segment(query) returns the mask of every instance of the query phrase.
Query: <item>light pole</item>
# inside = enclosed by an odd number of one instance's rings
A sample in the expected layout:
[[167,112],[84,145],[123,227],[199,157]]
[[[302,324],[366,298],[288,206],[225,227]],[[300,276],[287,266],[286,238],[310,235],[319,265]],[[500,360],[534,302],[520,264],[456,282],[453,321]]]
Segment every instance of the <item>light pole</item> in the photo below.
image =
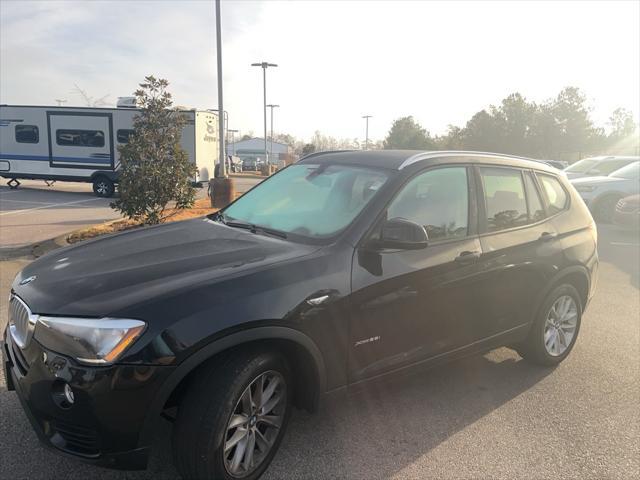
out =
[[267,147],[267,115],[266,108],[267,110],[266,97],[266,69],[269,67],[276,67],[279,65],[266,62],[262,62],[250,64],[255,67],[261,67],[263,70],[263,87],[264,121],[264,145],[265,159],[268,166],[269,163]]
[[232,155],[235,156],[235,133],[236,133],[240,130],[234,129],[227,129],[227,133],[231,133],[232,139]]
[[371,115],[366,115],[362,116],[366,121],[366,129],[365,146],[365,150],[368,150],[368,141],[369,137],[368,134],[368,130],[369,118],[373,118],[372,117]]
[[221,23],[220,0],[215,0],[216,26],[217,75],[218,107],[219,137],[219,167],[216,175],[214,167],[214,178],[209,180],[209,187],[211,206],[221,208],[226,206],[234,199],[235,195],[233,180],[228,177],[226,170],[226,156],[225,137],[226,113],[223,106],[223,89],[221,31]]
[[217,58],[217,78],[218,102],[219,138],[219,160],[221,163],[218,171],[218,175],[223,178],[227,176],[226,171],[226,164],[225,141],[224,135],[225,127],[224,109],[223,105],[222,64],[221,37],[221,25],[220,0],[216,0],[215,4],[216,10],[216,36]]
[[270,108],[270,124],[271,128],[270,137],[270,146],[269,157],[273,159],[273,109],[279,107],[279,105],[274,104],[270,104],[266,106]]

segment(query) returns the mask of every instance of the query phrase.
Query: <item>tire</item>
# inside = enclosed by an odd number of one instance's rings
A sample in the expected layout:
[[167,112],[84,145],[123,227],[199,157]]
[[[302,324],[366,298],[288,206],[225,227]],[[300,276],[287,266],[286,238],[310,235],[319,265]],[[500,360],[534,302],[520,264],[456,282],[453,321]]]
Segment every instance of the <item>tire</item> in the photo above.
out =
[[[582,311],[580,296],[574,287],[568,284],[564,284],[554,289],[545,299],[542,303],[527,339],[516,347],[519,354],[526,360],[539,365],[548,366],[555,366],[564,360],[569,354],[574,346],[580,330]],[[567,315],[563,317],[562,313],[564,306],[568,306]],[[555,325],[560,326],[559,330]]]
[[[265,471],[277,451],[291,414],[292,385],[290,369],[284,357],[278,353],[255,350],[246,351],[219,358],[203,367],[187,392],[180,406],[173,432],[173,447],[175,464],[184,479],[236,479],[256,480]],[[251,404],[258,403],[260,384],[264,388],[263,393],[268,394],[272,384],[275,389],[265,401],[267,412],[259,408],[251,416],[245,415],[249,402],[248,398],[253,398]],[[254,462],[252,466],[245,452],[250,451],[251,443],[255,442],[252,450]],[[237,466],[234,462],[237,458],[241,460]],[[270,426],[271,422],[279,426]],[[273,403],[279,397],[279,402]]]
[[607,195],[596,202],[593,207],[593,215],[595,220],[601,222],[606,223],[610,223],[612,222],[615,209],[617,203],[621,197],[617,195]]
[[95,195],[99,197],[103,197],[107,198],[112,197],[115,191],[115,187],[113,181],[103,175],[99,175],[93,179],[93,190]]

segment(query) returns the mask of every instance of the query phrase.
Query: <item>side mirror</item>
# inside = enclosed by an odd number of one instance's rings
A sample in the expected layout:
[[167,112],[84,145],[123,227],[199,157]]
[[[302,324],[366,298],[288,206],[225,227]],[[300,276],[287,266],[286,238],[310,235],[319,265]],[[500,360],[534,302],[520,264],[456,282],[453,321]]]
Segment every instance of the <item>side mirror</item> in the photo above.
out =
[[410,250],[415,250],[425,248],[428,243],[428,236],[424,227],[403,218],[393,218],[386,221],[383,225],[381,230],[380,239],[376,243],[383,248],[388,248]]

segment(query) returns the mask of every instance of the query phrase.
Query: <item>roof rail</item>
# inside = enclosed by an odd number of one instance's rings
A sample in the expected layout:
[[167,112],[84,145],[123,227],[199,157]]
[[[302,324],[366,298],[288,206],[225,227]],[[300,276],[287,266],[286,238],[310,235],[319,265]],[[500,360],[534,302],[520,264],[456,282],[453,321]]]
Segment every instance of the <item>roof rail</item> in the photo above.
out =
[[398,168],[399,171],[406,167],[417,162],[425,159],[443,156],[463,155],[468,156],[487,156],[511,158],[523,160],[534,161],[536,160],[527,157],[498,153],[471,151],[455,151],[429,151],[418,153],[406,159]]
[[308,154],[300,158],[299,161],[313,157],[321,154],[334,153],[343,153],[356,151],[358,150],[350,149],[345,149],[341,150],[325,150]]

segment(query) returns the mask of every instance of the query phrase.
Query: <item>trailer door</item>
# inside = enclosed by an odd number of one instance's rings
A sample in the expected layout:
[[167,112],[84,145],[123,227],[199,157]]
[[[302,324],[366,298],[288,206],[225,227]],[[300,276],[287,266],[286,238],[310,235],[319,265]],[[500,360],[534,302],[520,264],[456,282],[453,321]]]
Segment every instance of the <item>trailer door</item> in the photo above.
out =
[[49,133],[49,146],[50,166],[62,168],[99,169],[114,169],[114,156],[112,127],[113,123],[111,113],[94,112],[75,112],[47,111],[47,118]]

